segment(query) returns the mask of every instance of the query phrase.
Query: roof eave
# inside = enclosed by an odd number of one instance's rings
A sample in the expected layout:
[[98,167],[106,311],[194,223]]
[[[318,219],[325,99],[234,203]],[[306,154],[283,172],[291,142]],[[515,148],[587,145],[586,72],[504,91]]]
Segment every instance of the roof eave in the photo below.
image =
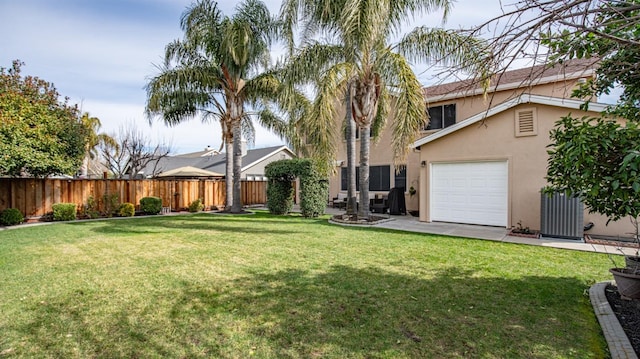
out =
[[[590,77],[596,74],[594,69],[586,69],[588,70],[574,72],[570,73],[544,77],[537,79],[525,84],[521,81],[508,83],[490,87],[487,91],[488,93],[492,93],[520,88],[526,88],[531,86],[557,82],[564,80],[569,80]],[[427,103],[433,103],[460,98],[480,95],[484,92],[482,88],[477,88],[466,91],[464,90],[428,97],[428,88],[424,88]]]
[[[554,106],[563,107],[570,109],[580,109],[580,106],[584,104],[584,101],[580,100],[567,99],[527,94],[523,94],[519,96],[466,119],[451,126],[415,141],[410,147],[413,148],[418,148],[423,145],[436,140],[449,134],[455,132],[501,112],[505,111],[520,104],[527,103],[531,103]],[[606,109],[608,105],[600,103],[589,103],[588,110],[595,112],[602,112]]]

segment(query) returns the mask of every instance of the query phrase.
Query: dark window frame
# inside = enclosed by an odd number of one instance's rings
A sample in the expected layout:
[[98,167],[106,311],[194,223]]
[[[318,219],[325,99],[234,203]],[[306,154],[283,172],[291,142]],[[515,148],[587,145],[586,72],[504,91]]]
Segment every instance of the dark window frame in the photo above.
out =
[[[390,191],[390,183],[392,166],[388,165],[381,165],[377,166],[369,166],[369,191]],[[346,177],[347,171],[347,167],[341,167],[340,177],[341,191],[346,191],[348,186]],[[359,191],[359,167],[356,167],[356,191]]]
[[407,189],[406,167],[407,166],[401,166],[399,170],[399,171],[396,172],[394,168],[394,187],[398,188],[399,187],[404,188],[405,193]]
[[438,130],[443,129],[452,125],[456,123],[456,107],[455,103],[453,104],[442,105],[430,107],[426,108],[429,115],[429,124],[425,128],[425,130]]

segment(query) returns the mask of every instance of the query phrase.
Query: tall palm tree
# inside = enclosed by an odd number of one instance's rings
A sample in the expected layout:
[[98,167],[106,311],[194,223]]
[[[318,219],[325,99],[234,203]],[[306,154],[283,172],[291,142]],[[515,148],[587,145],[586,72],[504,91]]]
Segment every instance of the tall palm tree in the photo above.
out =
[[[159,75],[151,79],[147,86],[147,115],[151,119],[159,115],[166,125],[176,125],[199,114],[203,115],[203,120],[217,120],[222,128],[222,142],[226,147],[226,200],[226,210],[237,213],[242,211],[240,178],[242,165],[241,140],[243,134],[252,139],[253,133],[251,117],[256,118],[260,124],[282,136],[289,134],[287,124],[272,111],[267,99],[278,99],[280,86],[273,73],[263,72],[269,64],[271,37],[275,32],[274,22],[266,6],[260,0],[246,0],[238,5],[235,14],[231,17],[224,16],[219,9],[216,2],[209,0],[199,0],[187,8],[180,19],[185,38],[176,40],[166,46],[164,64]],[[252,105],[254,112],[245,112],[245,105]]]
[[[488,80],[493,64],[491,54],[481,41],[456,31],[418,27],[405,34],[396,44],[390,41],[400,34],[403,24],[418,14],[443,9],[445,18],[451,7],[452,0],[283,0],[281,15],[292,56],[287,67],[286,76],[292,81],[302,83],[306,81],[314,84],[316,96],[307,128],[314,128],[319,132],[307,137],[317,148],[317,154],[329,161],[334,158],[336,133],[334,123],[335,101],[349,95],[348,108],[358,128],[360,143],[359,186],[360,190],[358,216],[365,217],[369,216],[369,154],[371,129],[383,126],[392,100],[397,110],[392,120],[393,148],[397,164],[401,163],[407,155],[409,145],[428,121],[422,87],[410,65],[412,63],[436,62],[442,65],[459,67],[479,76],[488,88]],[[294,29],[301,24],[302,47],[295,52]]]
[[90,164],[90,161],[95,159],[99,155],[98,146],[103,145],[115,145],[116,141],[110,136],[104,133],[100,133],[101,123],[97,117],[91,117],[88,112],[84,112],[80,119],[81,124],[87,129],[87,136],[85,146],[85,155],[83,159],[81,170],[81,175],[85,178],[87,177]]
[[351,106],[351,100],[350,93],[347,91],[345,101],[346,106],[345,117],[345,126],[347,162],[347,171],[346,175],[347,179],[347,203],[346,210],[347,214],[352,215],[357,214],[356,185],[356,168],[355,164],[356,158],[355,146],[356,142],[356,125],[352,117]]

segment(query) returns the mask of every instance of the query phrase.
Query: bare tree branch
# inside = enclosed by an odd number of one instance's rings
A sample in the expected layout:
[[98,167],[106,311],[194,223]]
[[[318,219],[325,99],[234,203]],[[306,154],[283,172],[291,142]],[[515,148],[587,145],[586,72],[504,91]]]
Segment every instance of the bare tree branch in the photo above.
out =
[[117,135],[112,135],[116,142],[115,144],[104,144],[100,146],[100,152],[106,165],[116,178],[125,178],[134,179],[137,173],[155,160],[155,164],[152,175],[156,175],[160,170],[156,167],[160,159],[166,157],[172,152],[171,145],[163,142],[155,144],[140,130],[136,127],[134,123],[129,123],[125,126],[121,127]]

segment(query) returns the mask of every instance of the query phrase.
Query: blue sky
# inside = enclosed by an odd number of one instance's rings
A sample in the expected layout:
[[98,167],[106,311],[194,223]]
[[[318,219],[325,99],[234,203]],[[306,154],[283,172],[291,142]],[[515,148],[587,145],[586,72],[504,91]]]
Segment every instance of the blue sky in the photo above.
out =
[[[207,146],[218,147],[220,143],[220,130],[216,124],[202,124],[197,118],[169,129],[158,121],[149,126],[143,112],[146,96],[144,88],[148,78],[159,72],[154,64],[161,64],[165,45],[183,35],[179,27],[179,17],[192,0],[0,0],[0,67],[9,67],[15,58],[25,62],[22,74],[33,75],[54,83],[59,92],[81,106],[82,110],[101,119],[103,131],[113,133],[126,123],[133,122],[156,142],[161,140],[171,143],[175,154],[201,150]],[[458,0],[447,23],[448,27],[456,28],[480,23],[500,13],[500,0]],[[255,148],[282,144],[281,140],[264,129],[257,128]],[[411,27],[420,25],[439,26],[442,14],[435,13],[427,16],[418,16]],[[220,0],[219,5],[225,14],[231,15],[237,2]],[[273,13],[279,10],[281,0],[264,1]],[[425,85],[429,84],[428,75],[422,74],[421,79]],[[274,58],[282,52],[275,49]]]

